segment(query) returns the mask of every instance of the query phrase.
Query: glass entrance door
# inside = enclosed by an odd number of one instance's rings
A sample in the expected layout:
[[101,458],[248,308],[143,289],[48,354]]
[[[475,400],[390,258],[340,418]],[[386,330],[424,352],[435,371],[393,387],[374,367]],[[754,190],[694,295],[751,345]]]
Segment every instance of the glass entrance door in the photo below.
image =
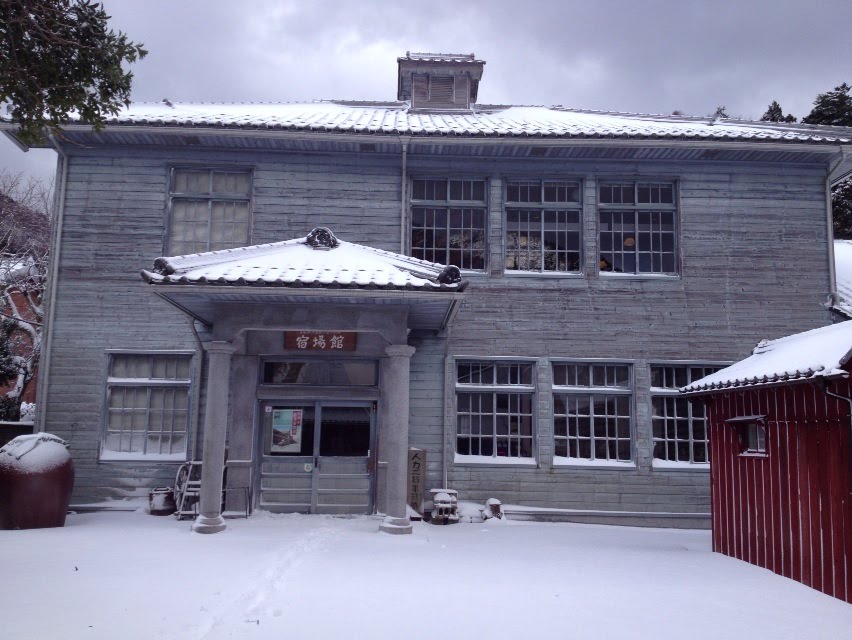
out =
[[261,404],[263,429],[262,456],[259,493],[261,508],[276,512],[354,514],[373,513],[373,459],[375,448],[374,408],[372,403],[330,402],[324,401],[297,403],[269,401]]

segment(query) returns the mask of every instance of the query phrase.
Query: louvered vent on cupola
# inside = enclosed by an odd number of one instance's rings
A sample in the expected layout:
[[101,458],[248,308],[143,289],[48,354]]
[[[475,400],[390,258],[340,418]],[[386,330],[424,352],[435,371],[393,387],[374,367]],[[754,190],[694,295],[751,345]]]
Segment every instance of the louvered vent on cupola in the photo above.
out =
[[405,57],[398,58],[399,69],[398,84],[398,100],[410,101],[412,109],[470,109],[477,99],[478,85],[483,71],[484,61],[477,60],[473,54],[416,53],[408,52]]

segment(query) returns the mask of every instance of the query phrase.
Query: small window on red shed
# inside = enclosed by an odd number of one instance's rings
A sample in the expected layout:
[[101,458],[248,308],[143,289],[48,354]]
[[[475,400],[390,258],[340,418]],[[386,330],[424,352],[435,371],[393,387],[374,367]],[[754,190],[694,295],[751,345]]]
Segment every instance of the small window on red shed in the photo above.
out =
[[736,427],[740,446],[740,455],[755,456],[764,456],[768,455],[767,444],[767,435],[764,416],[748,416],[744,417],[733,418],[726,421]]

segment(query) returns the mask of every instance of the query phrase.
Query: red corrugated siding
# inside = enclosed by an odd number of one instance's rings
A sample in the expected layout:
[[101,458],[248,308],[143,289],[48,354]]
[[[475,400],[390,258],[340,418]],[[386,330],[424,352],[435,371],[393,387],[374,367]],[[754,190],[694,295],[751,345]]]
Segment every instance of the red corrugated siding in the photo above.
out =
[[[711,475],[713,550],[766,568],[848,602],[852,603],[852,479],[848,405],[827,396],[812,384],[800,383],[787,386],[716,394],[708,398],[712,455]],[[737,428],[725,422],[729,418],[750,415],[766,415],[767,457],[741,456]],[[845,381],[833,384],[832,391],[847,396],[852,395],[852,385]]]

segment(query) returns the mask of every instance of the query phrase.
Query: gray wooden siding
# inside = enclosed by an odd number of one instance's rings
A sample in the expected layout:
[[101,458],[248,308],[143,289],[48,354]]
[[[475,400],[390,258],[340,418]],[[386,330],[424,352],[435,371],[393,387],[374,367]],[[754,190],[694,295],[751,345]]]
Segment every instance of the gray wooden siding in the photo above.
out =
[[[486,274],[472,274],[467,296],[447,339],[420,339],[411,372],[411,445],[428,450],[428,485],[442,485],[441,447],[448,458],[449,483],[466,500],[496,496],[509,503],[584,509],[703,512],[709,509],[708,473],[652,470],[648,363],[676,359],[719,361],[741,359],[761,338],[773,338],[831,322],[822,304],[829,288],[826,249],[824,167],[760,164],[571,162],[425,157],[409,155],[409,174],[482,176],[489,179],[489,264]],[[106,370],[105,349],[198,349],[184,316],[151,293],[138,274],[163,253],[169,167],[173,165],[232,166],[253,168],[253,243],[273,242],[305,234],[314,226],[328,226],[342,239],[398,252],[400,233],[400,157],[392,156],[150,150],[72,149],[68,180],[45,429],[70,440],[77,470],[76,503],[144,494],[150,487],[172,483],[175,464],[98,463]],[[631,471],[553,468],[549,360],[573,358],[604,358],[634,362],[637,467]],[[516,356],[537,361],[539,374],[536,409],[537,468],[453,466],[455,424],[452,358],[466,355]],[[675,179],[679,184],[682,273],[678,278],[630,278],[598,274],[595,204],[596,179]],[[578,178],[584,183],[584,275],[564,277],[522,277],[502,273],[503,180],[537,176]],[[197,374],[194,397],[196,410],[203,398]]]

